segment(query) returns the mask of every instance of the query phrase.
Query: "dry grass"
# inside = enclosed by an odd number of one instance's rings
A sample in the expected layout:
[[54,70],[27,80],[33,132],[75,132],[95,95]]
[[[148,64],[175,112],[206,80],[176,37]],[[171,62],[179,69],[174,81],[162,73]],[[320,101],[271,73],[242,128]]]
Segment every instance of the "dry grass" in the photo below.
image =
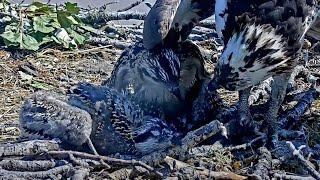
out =
[[[38,90],[56,91],[54,92],[64,93],[69,87],[74,85],[81,81],[91,82],[89,83],[99,84],[109,76],[110,76],[114,63],[119,55],[118,51],[107,46],[98,48],[90,46],[78,51],[64,51],[56,49],[46,49],[38,53],[26,56],[27,57],[16,59],[8,58],[8,53],[4,51],[0,51],[0,55],[3,60],[0,63],[0,142],[15,139],[19,134],[18,123],[19,111],[21,104],[29,95]],[[30,72],[26,71],[24,67],[31,67],[35,67],[35,70]]]

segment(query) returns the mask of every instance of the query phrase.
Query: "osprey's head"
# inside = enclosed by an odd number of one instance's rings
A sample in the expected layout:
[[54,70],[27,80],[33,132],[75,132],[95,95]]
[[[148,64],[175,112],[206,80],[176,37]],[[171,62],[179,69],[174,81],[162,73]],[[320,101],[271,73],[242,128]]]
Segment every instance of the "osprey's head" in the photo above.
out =
[[242,90],[251,86],[255,85],[273,75],[276,73],[282,73],[279,71],[287,66],[287,62],[290,58],[287,52],[287,43],[285,38],[276,33],[276,29],[269,25],[260,25],[253,23],[247,23],[233,33],[228,42],[225,46],[224,50],[220,58],[215,72],[218,83],[225,88],[229,90]]

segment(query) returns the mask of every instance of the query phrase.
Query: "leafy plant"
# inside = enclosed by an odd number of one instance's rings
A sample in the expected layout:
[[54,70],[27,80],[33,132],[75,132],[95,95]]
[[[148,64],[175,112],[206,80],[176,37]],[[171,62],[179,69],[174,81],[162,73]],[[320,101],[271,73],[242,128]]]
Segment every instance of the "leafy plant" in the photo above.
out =
[[[5,46],[36,51],[42,45],[50,43],[56,43],[62,45],[66,48],[75,48],[84,43],[87,38],[87,34],[80,34],[77,30],[82,27],[86,27],[77,16],[80,12],[80,8],[74,3],[67,2],[62,6],[50,5],[39,2],[35,2],[27,6],[18,6],[10,5],[7,0],[2,0],[0,3],[0,12],[5,15],[1,20],[6,23],[5,27],[0,35],[3,39]],[[6,8],[9,4],[10,8]]]

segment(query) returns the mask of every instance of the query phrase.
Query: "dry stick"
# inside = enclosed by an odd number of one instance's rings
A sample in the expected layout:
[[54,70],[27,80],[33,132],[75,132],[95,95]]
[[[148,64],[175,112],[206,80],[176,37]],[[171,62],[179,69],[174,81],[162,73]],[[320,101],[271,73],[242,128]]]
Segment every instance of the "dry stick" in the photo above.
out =
[[20,142],[22,143],[8,144],[1,144],[0,147],[0,157],[5,156],[23,156],[34,155],[50,151],[54,151],[59,150],[59,146],[57,142],[53,140],[30,140],[32,141]]
[[88,153],[73,151],[50,151],[46,153],[56,158],[63,159],[66,157],[69,157],[71,153],[74,156],[76,156],[83,159],[91,159],[100,161],[101,160],[109,163],[110,164],[121,166],[141,166],[145,168],[151,172],[158,176],[162,176],[162,174],[158,172],[157,172],[150,166],[140,161],[132,160],[127,160],[112,158],[105,156],[88,154]]
[[130,176],[133,171],[133,169],[132,168],[128,169],[130,168],[124,168],[117,170],[113,172],[108,175],[110,179],[130,179]]
[[117,11],[118,12],[123,12],[131,9],[139,5],[146,0],[140,0],[138,1],[137,1],[133,3],[127,7]]
[[207,169],[198,169],[195,167],[183,162],[167,156],[164,160],[171,168],[172,169],[176,169],[174,170],[180,171],[184,174],[190,174],[191,171],[192,173],[192,177],[189,178],[200,177],[205,176],[205,178],[223,179],[238,180],[242,180],[247,179],[246,177],[238,175],[234,173],[230,172],[214,172]]
[[95,44],[107,45],[111,45],[115,47],[120,49],[124,49],[130,46],[130,44],[125,42],[120,42],[122,41],[115,40],[108,38],[102,38],[94,37],[90,37],[88,41],[87,39],[87,42]]
[[37,160],[29,161],[10,159],[5,159],[0,162],[0,167],[3,169],[13,171],[42,171],[50,169],[55,167],[57,163],[55,161],[47,160],[41,160],[37,161]]
[[68,165],[59,166],[46,171],[29,172],[15,171],[10,171],[2,169],[0,169],[0,177],[3,176],[14,175],[21,178],[34,179],[44,179],[52,177],[52,176],[61,175],[64,177],[68,177],[73,171],[74,170],[72,165],[68,164]]
[[74,172],[74,174],[71,178],[71,180],[81,180],[85,179],[89,176],[90,170],[86,168],[81,167],[77,168]]
[[179,156],[179,159],[185,159],[189,149],[195,146],[210,137],[220,132],[222,135],[226,136],[226,129],[223,125],[223,124],[216,120],[196,130],[189,132],[181,141],[181,145],[179,145],[168,150],[164,152],[155,152],[145,156],[141,158],[142,161],[154,165],[160,164],[166,156]]
[[268,78],[267,80],[263,81],[260,85],[256,87],[252,90],[248,100],[249,101],[249,105],[251,105],[258,101],[261,96],[265,96],[266,95],[270,92],[271,92],[271,84],[273,80],[273,78]]
[[283,128],[289,125],[294,125],[300,118],[310,107],[314,101],[318,98],[320,93],[315,89],[309,89],[304,95],[294,107],[295,108],[290,109],[287,113],[283,118],[279,118],[278,123],[279,121],[280,126]]
[[258,152],[259,156],[258,163],[253,166],[253,171],[252,175],[258,179],[269,179],[269,172],[272,168],[272,157],[270,152],[264,147],[260,148],[259,147]]
[[312,166],[310,161],[306,160],[300,152],[300,151],[296,149],[296,148],[293,144],[292,142],[288,141],[286,142],[292,152],[294,157],[295,157],[300,161],[301,165],[305,167],[305,168],[309,173],[311,176],[319,180],[320,180],[320,173],[315,170]]
[[86,23],[91,24],[97,24],[104,23],[109,21],[118,20],[128,20],[133,19],[140,20],[144,20],[147,14],[146,13],[132,12],[103,12],[94,10],[90,10],[90,11],[80,14],[80,18]]
[[315,180],[313,179],[315,178],[311,177],[298,176],[294,175],[282,174],[283,173],[279,174],[281,173],[277,173],[273,174],[273,177],[279,179],[294,180]]

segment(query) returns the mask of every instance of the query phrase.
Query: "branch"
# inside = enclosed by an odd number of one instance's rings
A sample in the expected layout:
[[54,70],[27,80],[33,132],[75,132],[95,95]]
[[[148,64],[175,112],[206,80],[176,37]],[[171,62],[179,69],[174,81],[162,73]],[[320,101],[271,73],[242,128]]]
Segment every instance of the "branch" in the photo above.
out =
[[258,163],[254,165],[252,171],[252,175],[258,179],[270,179],[269,176],[269,172],[272,168],[272,160],[271,153],[264,147],[262,147],[258,149],[258,155],[259,155],[258,159]]
[[140,20],[144,20],[147,14],[146,13],[132,12],[108,12],[104,11],[90,10],[90,11],[80,14],[80,17],[85,23],[90,24],[103,24],[109,21],[118,20],[128,20],[133,19]]
[[68,158],[70,155],[71,154],[76,157],[78,157],[84,159],[90,159],[100,161],[104,161],[111,165],[120,166],[141,166],[143,167],[158,177],[162,177],[162,174],[156,171],[150,166],[140,161],[132,160],[127,160],[112,158],[106,156],[94,155],[82,152],[72,151],[50,151],[46,153],[49,155],[50,155],[55,158],[62,159]]
[[311,90],[307,91],[297,104],[291,109],[287,112],[285,116],[279,119],[279,122],[282,128],[284,128],[296,124],[304,113],[308,110],[314,101],[319,97],[320,93],[315,89],[309,89]]
[[230,172],[214,172],[204,168],[202,169],[197,168],[181,161],[179,161],[170,157],[167,156],[164,160],[171,168],[171,170],[175,170],[180,172],[179,173],[182,177],[179,178],[184,179],[192,179],[198,177],[202,177],[199,179],[223,179],[238,180],[242,180],[247,179],[246,177],[238,175],[234,173]]
[[111,45],[115,47],[120,49],[124,49],[130,46],[130,44],[125,42],[120,42],[122,41],[115,40],[108,38],[102,38],[94,37],[90,37],[89,40],[86,41],[93,44],[110,45]]
[[57,142],[53,140],[31,140],[33,141],[28,141],[19,143],[11,144],[1,144],[0,147],[0,157],[7,156],[23,156],[34,155],[50,151],[54,151],[59,149],[59,146]]
[[70,177],[73,171],[73,166],[69,164],[67,165],[59,166],[46,171],[29,172],[15,171],[10,171],[2,169],[0,169],[0,177],[3,176],[15,176],[20,178],[33,179],[45,179],[50,178],[53,176],[61,175],[64,177]]
[[314,180],[314,178],[312,177],[307,177],[294,175],[290,175],[282,173],[277,173],[273,174],[273,177],[279,179],[294,180]]
[[[4,169],[12,171],[42,171],[50,169],[55,167],[58,164],[54,161],[48,160],[43,160],[39,161],[35,160],[31,161],[17,160],[13,159],[9,159],[7,160],[3,160],[0,162],[0,166],[3,170]],[[64,162],[60,162],[58,163],[62,163]]]
[[117,11],[118,12],[123,12],[131,9],[139,5],[146,0],[139,0],[135,2],[130,5],[129,6]]
[[256,87],[252,90],[248,100],[249,101],[249,105],[251,105],[255,103],[262,97],[268,95],[271,91],[271,84],[273,80],[273,78],[268,78],[267,80],[263,81],[260,85]]
[[320,179],[320,173],[315,170],[312,166],[310,161],[306,160],[300,152],[300,151],[296,149],[292,142],[286,141],[288,142],[286,142],[292,152],[294,157],[295,157],[300,161],[301,165],[305,167],[305,168],[309,173],[312,176],[317,179]]

